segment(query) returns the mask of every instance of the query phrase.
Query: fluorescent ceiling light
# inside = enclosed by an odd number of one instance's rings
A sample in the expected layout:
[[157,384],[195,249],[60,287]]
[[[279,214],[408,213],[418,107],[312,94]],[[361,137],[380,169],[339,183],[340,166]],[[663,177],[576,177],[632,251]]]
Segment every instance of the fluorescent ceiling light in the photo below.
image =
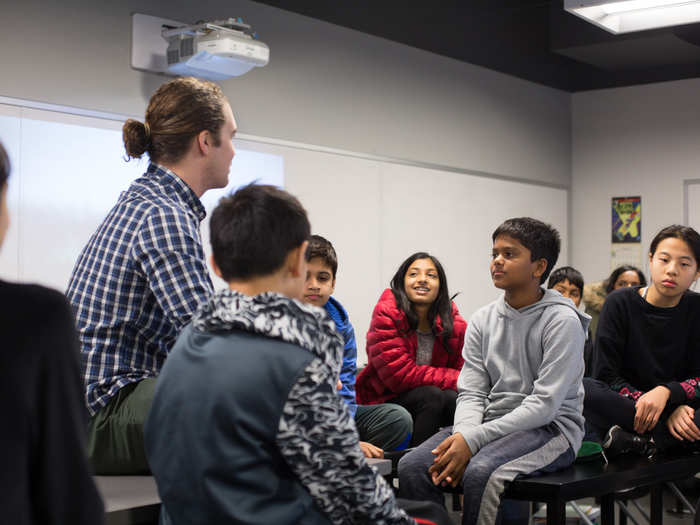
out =
[[700,0],[565,0],[565,10],[586,20],[614,34],[646,30],[656,28],[700,22]]
[[600,7],[608,14],[614,14],[638,10],[643,9],[647,9],[659,7],[665,7],[673,5],[683,4],[688,2],[676,0],[621,0],[623,1],[618,1],[603,3]]

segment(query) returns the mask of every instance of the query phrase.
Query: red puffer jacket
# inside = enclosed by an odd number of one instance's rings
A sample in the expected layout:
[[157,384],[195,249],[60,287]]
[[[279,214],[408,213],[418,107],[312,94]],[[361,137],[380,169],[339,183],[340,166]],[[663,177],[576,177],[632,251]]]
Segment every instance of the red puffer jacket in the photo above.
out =
[[[395,298],[391,290],[387,289],[382,294],[374,310],[367,338],[366,349],[368,357],[368,364],[358,376],[356,384],[356,396],[359,404],[376,404],[383,403],[403,392],[420,386],[433,385],[443,389],[456,389],[456,381],[463,364],[462,350],[467,323],[460,315],[456,306],[452,302],[453,332],[447,343],[451,353],[446,351],[440,338],[436,336],[431,365],[416,365],[417,336],[416,331],[408,332],[409,326],[405,315],[397,306]],[[437,329],[441,331],[441,323],[438,317]]]

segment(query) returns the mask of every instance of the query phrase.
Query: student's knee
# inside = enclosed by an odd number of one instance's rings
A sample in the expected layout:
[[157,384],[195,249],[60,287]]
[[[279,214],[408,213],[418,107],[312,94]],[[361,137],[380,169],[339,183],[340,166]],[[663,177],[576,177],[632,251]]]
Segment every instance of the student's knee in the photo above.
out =
[[[401,458],[398,464],[397,469],[399,480],[399,486],[403,488],[407,488],[417,483],[426,482],[429,478],[428,473],[428,469],[432,461],[432,457],[427,457],[424,451],[420,448],[416,448]],[[428,451],[429,456],[433,455]]]
[[434,463],[434,456],[431,451],[452,434],[452,428],[446,428],[435,434],[426,441],[402,457],[399,462],[398,466],[399,478],[402,472],[406,475],[410,475],[416,472],[421,472],[426,478],[430,478],[426,470]]
[[451,389],[444,389],[446,390],[441,390],[441,394],[443,403],[443,410],[448,410],[453,413],[456,406],[457,392]]
[[400,405],[390,404],[391,409],[388,412],[386,417],[391,423],[393,432],[397,437],[399,444],[408,443],[413,430],[413,419],[409,411]]
[[416,395],[419,395],[423,409],[433,409],[437,411],[440,411],[444,405],[445,401],[444,399],[443,390],[435,386],[430,385],[426,386],[417,387],[414,391]]
[[455,403],[457,398],[457,393],[455,390],[449,389],[444,389],[446,390],[441,390],[441,394],[445,403]]

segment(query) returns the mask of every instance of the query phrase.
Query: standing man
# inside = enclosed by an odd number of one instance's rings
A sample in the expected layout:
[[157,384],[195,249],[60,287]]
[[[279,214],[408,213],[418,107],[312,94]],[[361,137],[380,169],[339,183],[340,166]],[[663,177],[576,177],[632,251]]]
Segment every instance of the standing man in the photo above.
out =
[[151,98],[143,123],[130,118],[123,126],[124,147],[129,158],[139,158],[146,152],[150,161],[146,173],[131,184],[92,236],[78,258],[67,291],[77,317],[88,410],[90,414],[88,452],[96,472],[102,474],[129,474],[149,471],[143,445],[143,424],[150,408],[156,379],[179,332],[190,320],[197,307],[213,293],[202,246],[199,225],[206,212],[199,198],[209,189],[225,187],[234,153],[232,140],[237,129],[230,105],[217,84],[189,77],[175,79],[161,86]]

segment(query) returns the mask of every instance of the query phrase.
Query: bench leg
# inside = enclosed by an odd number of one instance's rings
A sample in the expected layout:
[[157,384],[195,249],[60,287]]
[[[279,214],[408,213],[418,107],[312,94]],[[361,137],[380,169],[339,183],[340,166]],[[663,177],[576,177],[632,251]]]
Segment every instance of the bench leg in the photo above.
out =
[[613,494],[608,494],[601,497],[601,525],[615,525],[615,509],[614,505],[615,499]]
[[618,517],[618,525],[627,525],[627,514],[623,511],[622,507],[626,505],[626,503],[621,501],[617,502],[619,508]]
[[565,510],[566,502],[564,501],[557,500],[547,502],[547,508],[546,525],[565,525],[566,521],[566,514]]
[[651,487],[650,496],[650,525],[662,525],[663,521],[663,485],[658,484]]

